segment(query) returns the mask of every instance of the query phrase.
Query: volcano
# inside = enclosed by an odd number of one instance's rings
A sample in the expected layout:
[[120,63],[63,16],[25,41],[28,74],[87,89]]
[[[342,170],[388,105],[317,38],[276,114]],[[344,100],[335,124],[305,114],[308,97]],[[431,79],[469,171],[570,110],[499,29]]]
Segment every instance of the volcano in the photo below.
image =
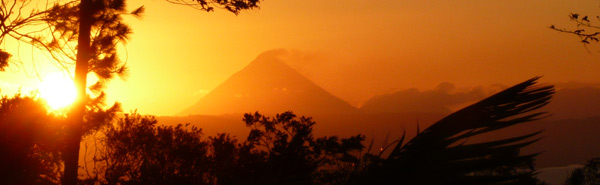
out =
[[216,115],[246,113],[250,113],[258,111],[262,113],[279,113],[290,110],[299,115],[305,115],[350,114],[358,111],[356,108],[318,86],[295,70],[284,63],[277,56],[267,52],[260,55],[247,66],[230,77],[216,88],[200,99],[197,103],[181,112],[179,115]]

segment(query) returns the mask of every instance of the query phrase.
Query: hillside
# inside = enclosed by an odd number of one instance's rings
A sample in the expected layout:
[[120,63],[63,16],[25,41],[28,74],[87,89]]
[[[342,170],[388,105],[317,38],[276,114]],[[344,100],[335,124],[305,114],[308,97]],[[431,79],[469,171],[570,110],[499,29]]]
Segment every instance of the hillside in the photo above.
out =
[[178,114],[180,116],[200,114],[201,115],[216,115],[242,113],[259,111],[262,113],[276,113],[291,110],[300,114],[308,115],[319,114],[351,114],[358,110],[339,98],[331,94],[315,84],[290,67],[283,63],[276,57],[265,55],[264,54],[259,56],[246,67],[233,75],[224,82],[201,99],[197,103]]

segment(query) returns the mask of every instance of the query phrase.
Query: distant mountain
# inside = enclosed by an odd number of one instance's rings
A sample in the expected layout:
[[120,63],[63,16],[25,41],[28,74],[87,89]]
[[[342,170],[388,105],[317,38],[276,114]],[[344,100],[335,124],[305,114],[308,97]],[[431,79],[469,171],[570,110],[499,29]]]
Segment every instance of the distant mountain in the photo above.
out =
[[572,87],[562,88],[558,89],[555,95],[551,101],[543,110],[551,113],[552,115],[549,119],[555,120],[566,119],[577,119],[593,117],[600,117],[600,87],[585,86],[583,87]]
[[[434,89],[421,91],[414,88],[374,96],[364,103],[360,110],[366,113],[397,113],[426,112],[433,113],[448,114],[460,108],[475,102],[491,95],[495,91],[479,87],[474,88],[464,91],[454,91],[454,86],[450,83],[442,83]],[[554,120],[573,119],[579,119],[600,116],[600,86],[589,85],[585,86],[587,84],[580,85],[576,83],[570,83],[566,85],[557,86],[557,90],[555,94],[548,105],[542,108],[541,111],[549,112],[552,116],[546,119]]]
[[[224,114],[228,112],[240,112],[219,116],[202,116],[160,117],[159,121],[164,124],[191,123],[205,129],[207,135],[226,132],[237,136],[243,140],[247,135],[249,130],[242,121],[242,113],[256,111],[276,113],[286,110],[292,110],[300,116],[312,116],[317,123],[314,130],[316,136],[333,135],[345,137],[361,133],[368,137],[367,141],[372,142],[376,148],[385,144],[388,135],[390,140],[399,139],[404,132],[409,140],[416,135],[417,130],[422,130],[449,114],[450,106],[481,99],[486,96],[485,91],[477,88],[461,92],[454,92],[447,83],[433,90],[419,91],[411,89],[373,97],[359,111],[306,80],[290,68],[274,59],[259,58],[243,70],[233,76],[190,109],[195,114]],[[529,154],[542,152],[536,161],[537,167],[563,166],[573,164],[582,164],[591,158],[600,156],[600,139],[600,87],[568,87],[558,89],[550,104],[539,111],[548,111],[552,116],[541,120],[506,128],[481,138],[472,138],[468,141],[477,142],[493,139],[512,137],[542,130],[546,130],[542,133],[543,139],[523,149],[523,153]],[[235,92],[245,92],[244,96],[236,96]],[[344,112],[354,112],[354,114],[329,114]],[[290,94],[283,93],[282,88],[287,88]],[[213,103],[214,108],[201,103]],[[281,78],[269,78],[272,74]],[[304,93],[290,93],[299,91]],[[261,72],[264,68],[269,70]],[[291,106],[299,104],[304,106]],[[255,99],[250,97],[260,97]]]
[[[582,164],[591,158],[600,156],[600,136],[598,132],[600,128],[600,88],[592,86],[570,86],[568,87],[559,87],[548,105],[540,109],[541,112],[548,112],[551,116],[538,121],[510,127],[495,132],[483,138],[471,138],[470,142],[512,137],[543,130],[542,139],[535,143],[524,148],[523,152],[528,154],[542,152],[536,160],[537,167],[563,166],[573,164]],[[445,116],[437,116],[432,113],[446,114],[450,112],[450,106],[475,99],[482,99],[486,96],[479,88],[464,92],[454,93],[437,88],[433,90],[419,91],[415,89],[409,89],[376,96],[367,101],[360,110],[366,113],[371,113],[371,117],[361,119],[364,115],[352,119],[375,122],[387,122],[392,124],[380,124],[371,128],[361,128],[367,131],[373,130],[376,135],[386,135],[380,130],[395,132],[401,131],[396,124],[403,123],[409,134],[415,130],[415,121],[411,122],[400,118],[413,117],[421,123],[421,128],[425,128]],[[414,116],[410,113],[420,112],[428,112],[433,114],[429,116],[425,114]],[[372,113],[379,113],[379,115],[372,115]],[[336,120],[327,120],[331,123]],[[410,138],[415,135],[406,135]]]
[[262,113],[280,113],[288,110],[292,110],[299,115],[330,114],[342,114],[353,113],[358,110],[346,102],[326,91],[309,80],[274,56],[264,54],[260,54],[256,59],[243,69],[233,75],[224,82],[201,99],[197,103],[178,114],[181,116],[198,114],[209,115],[233,114],[260,111]]

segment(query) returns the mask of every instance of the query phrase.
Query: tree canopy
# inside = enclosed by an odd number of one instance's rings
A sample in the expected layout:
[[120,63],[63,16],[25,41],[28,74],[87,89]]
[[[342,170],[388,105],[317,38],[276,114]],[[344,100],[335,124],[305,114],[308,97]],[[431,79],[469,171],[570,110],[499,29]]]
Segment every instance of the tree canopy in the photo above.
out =
[[56,184],[60,181],[61,155],[61,150],[64,146],[64,117],[59,115],[48,114],[47,107],[41,100],[31,97],[25,97],[18,94],[12,97],[3,96],[0,100],[0,152],[0,175],[3,184]]
[[593,158],[588,161],[582,168],[578,168],[572,171],[565,183],[565,185],[591,185],[600,184],[600,158]]
[[[116,44],[126,41],[131,33],[131,29],[123,22],[121,16],[127,13],[125,8],[126,0],[91,0],[46,2],[46,9],[39,10],[30,5],[33,0],[25,0],[23,1],[2,1],[0,5],[0,44],[8,36],[20,42],[24,42],[38,48],[54,58],[56,63],[62,68],[68,71],[74,70],[74,83],[77,89],[77,98],[69,114],[68,135],[66,140],[64,184],[76,184],[77,173],[78,169],[79,145],[83,131],[85,120],[86,105],[90,102],[99,103],[103,98],[102,89],[106,81],[112,78],[114,74],[124,75],[126,71],[125,64],[120,61],[116,51]],[[169,2],[191,6],[207,11],[213,11],[215,7],[221,7],[236,14],[243,10],[258,8],[259,0],[174,0]],[[95,73],[100,80],[89,88],[97,94],[97,99],[88,102],[86,90],[87,86],[87,75],[90,71]],[[0,70],[4,70],[10,63],[10,53],[0,49]],[[129,13],[136,16],[142,15],[144,9],[141,7]]]

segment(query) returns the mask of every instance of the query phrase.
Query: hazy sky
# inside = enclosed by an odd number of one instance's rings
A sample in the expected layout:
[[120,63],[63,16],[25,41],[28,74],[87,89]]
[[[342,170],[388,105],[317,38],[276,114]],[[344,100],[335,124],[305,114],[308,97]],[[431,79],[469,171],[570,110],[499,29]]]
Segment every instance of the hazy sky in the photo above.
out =
[[[126,112],[135,108],[142,113],[161,115],[175,114],[192,105],[231,75],[249,63],[262,52],[280,48],[288,49],[284,55],[287,62],[328,91],[354,105],[360,105],[371,96],[414,87],[420,89],[432,89],[442,82],[450,82],[459,87],[496,84],[513,84],[538,75],[544,75],[543,82],[560,82],[575,81],[593,83],[600,82],[600,47],[590,47],[588,52],[575,36],[552,31],[547,27],[553,24],[562,27],[574,27],[567,15],[573,11],[595,15],[600,14],[600,2],[595,0],[464,0],[460,1],[450,0],[427,1],[417,0],[332,0],[328,1],[312,0],[265,0],[259,10],[247,11],[237,16],[223,10],[207,13],[188,7],[170,4],[162,0],[129,1],[131,9],[143,4],[147,9],[143,19],[128,18],[127,22],[132,26],[134,33],[130,42],[126,45],[127,51],[122,53],[131,71],[129,77],[124,81],[117,79],[112,81],[107,91],[110,101],[121,101]],[[0,74],[0,86],[3,94],[14,93],[19,86],[25,90],[40,81],[36,78],[26,76],[23,70],[13,69]],[[56,71],[50,63],[44,69]],[[27,70],[30,74],[34,70],[30,66]]]

